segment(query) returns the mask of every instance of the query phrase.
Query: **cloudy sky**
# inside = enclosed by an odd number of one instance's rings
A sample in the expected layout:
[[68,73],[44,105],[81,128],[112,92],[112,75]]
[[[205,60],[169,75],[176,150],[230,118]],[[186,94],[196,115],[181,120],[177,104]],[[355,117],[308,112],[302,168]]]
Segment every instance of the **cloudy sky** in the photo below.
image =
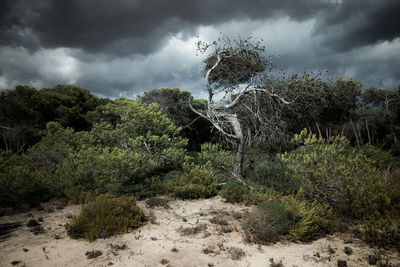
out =
[[252,36],[263,39],[268,54],[279,55],[277,63],[284,69],[293,72],[328,70],[329,75],[351,77],[362,81],[366,87],[397,88],[400,82],[400,0],[157,0],[0,0],[0,90],[10,89],[19,84],[29,85],[37,88],[52,87],[58,84],[74,84],[87,89],[98,96],[117,97],[133,97],[146,90],[166,87],[190,90],[197,98],[204,94],[204,80],[201,74],[202,58],[196,55],[195,44],[197,37],[208,42],[218,38],[220,31],[229,36]]

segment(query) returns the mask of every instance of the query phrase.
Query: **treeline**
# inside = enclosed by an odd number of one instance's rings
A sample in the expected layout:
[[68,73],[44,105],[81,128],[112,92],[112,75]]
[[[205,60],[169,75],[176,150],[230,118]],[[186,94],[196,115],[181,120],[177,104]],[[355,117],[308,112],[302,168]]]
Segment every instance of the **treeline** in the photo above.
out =
[[[391,151],[396,155],[400,154],[399,140],[400,136],[400,90],[368,89],[363,91],[361,82],[350,80],[336,79],[332,81],[323,81],[314,77],[307,77],[281,86],[276,86],[275,92],[285,98],[292,100],[289,105],[285,105],[263,94],[258,95],[250,94],[245,96],[244,104],[234,111],[239,115],[243,127],[247,146],[257,147],[270,151],[284,151],[293,147],[290,141],[294,134],[298,133],[304,128],[326,139],[337,135],[346,136],[354,146],[372,144]],[[46,88],[39,90],[26,86],[18,86],[13,90],[0,92],[0,132],[1,138],[0,149],[16,152],[23,152],[40,140],[47,122],[55,121],[64,127],[70,127],[77,131],[88,131],[102,115],[99,111],[99,107],[113,101],[106,98],[99,98],[93,95],[89,91],[76,86],[66,85],[58,85],[53,88]],[[187,138],[190,150],[199,150],[201,144],[208,141],[223,142],[218,134],[206,120],[197,116],[188,106],[188,99],[193,97],[189,92],[176,89],[155,89],[144,93],[139,99],[146,104],[157,103],[177,126],[182,127],[181,136]],[[197,98],[194,103],[198,109],[206,109],[206,101]],[[259,114],[257,118],[250,114]]]

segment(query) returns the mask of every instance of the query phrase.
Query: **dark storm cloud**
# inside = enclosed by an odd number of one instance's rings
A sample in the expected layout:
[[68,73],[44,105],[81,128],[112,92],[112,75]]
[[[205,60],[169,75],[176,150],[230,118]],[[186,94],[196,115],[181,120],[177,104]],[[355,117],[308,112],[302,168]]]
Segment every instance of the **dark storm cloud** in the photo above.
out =
[[392,89],[400,83],[399,68],[400,29],[400,0],[394,0],[225,0],[47,0],[0,0],[0,90],[20,84],[27,84],[37,87],[51,87],[59,83],[74,83],[99,95],[115,97],[133,95],[146,90],[159,87],[177,87],[190,90],[198,96],[204,82],[200,72],[201,58],[195,56],[194,37],[199,34],[203,40],[212,41],[220,31],[234,37],[238,34],[263,38],[266,46],[281,56],[282,67],[294,72],[306,70],[328,70],[331,75],[351,76],[366,82],[366,86],[382,86]]
[[318,18],[320,22],[317,26],[316,33],[322,35],[324,40],[323,44],[338,50],[343,51],[387,40],[390,41],[400,36],[400,1],[396,0],[381,0],[377,1],[373,0],[343,0],[343,2],[333,8],[328,9],[321,13]]
[[37,47],[37,38],[45,48],[60,47],[80,48],[89,52],[97,52],[119,54],[125,54],[134,53],[147,54],[161,47],[165,38],[178,32],[193,33],[199,25],[208,25],[217,24],[229,20],[245,18],[258,19],[280,15],[287,15],[294,19],[301,20],[312,16],[319,11],[332,5],[322,1],[310,0],[292,1],[272,0],[268,1],[258,0],[253,1],[231,0],[220,1],[208,0],[195,1],[165,0],[120,1],[98,0],[66,0],[48,1],[44,0],[30,1],[17,0],[5,2],[1,20],[2,28],[1,43],[32,48]]

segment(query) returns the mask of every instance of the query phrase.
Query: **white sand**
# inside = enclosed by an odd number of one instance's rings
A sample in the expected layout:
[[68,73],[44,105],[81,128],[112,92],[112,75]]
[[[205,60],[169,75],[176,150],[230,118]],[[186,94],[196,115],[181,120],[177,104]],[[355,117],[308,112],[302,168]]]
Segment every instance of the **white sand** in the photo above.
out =
[[[50,214],[46,210],[51,203],[42,211],[34,210],[30,212],[0,217],[0,224],[22,222],[23,226],[14,231],[9,239],[0,240],[0,266],[12,266],[11,262],[17,261],[16,266],[147,266],[269,266],[269,259],[273,258],[277,262],[280,258],[285,266],[337,266],[337,260],[342,259],[347,261],[348,266],[368,266],[368,254],[373,254],[374,249],[369,247],[360,240],[353,239],[353,243],[344,244],[344,240],[349,239],[351,235],[337,234],[306,244],[301,244],[285,241],[276,244],[265,246],[246,243],[240,225],[242,219],[235,219],[231,216],[227,217],[230,225],[234,230],[229,233],[219,233],[220,226],[209,222],[213,216],[223,217],[223,212],[243,212],[251,208],[242,206],[226,203],[219,196],[211,199],[187,201],[173,200],[169,202],[170,209],[165,209],[161,207],[147,208],[143,202],[138,202],[148,216],[152,212],[156,218],[157,224],[149,222],[134,232],[105,239],[99,239],[93,242],[82,240],[73,240],[68,237],[64,225],[70,216],[79,214],[81,206],[77,205],[70,205],[61,210],[56,210]],[[44,234],[34,235],[25,224],[31,219],[37,219],[43,217]],[[204,222],[208,228],[195,235],[182,235],[179,229],[183,227],[193,227]],[[239,260],[231,259],[229,247],[241,248],[246,254]],[[393,266],[400,266],[400,257],[396,252],[390,251],[385,252]],[[92,250],[100,250],[104,253],[95,259],[87,259],[85,253]],[[354,252],[349,256],[344,253],[344,246],[350,246]],[[111,248],[111,245],[127,245],[126,249],[120,250]],[[329,253],[328,246],[332,247],[335,251],[333,255]],[[60,238],[55,240],[56,234]],[[160,263],[164,258],[164,264]]]

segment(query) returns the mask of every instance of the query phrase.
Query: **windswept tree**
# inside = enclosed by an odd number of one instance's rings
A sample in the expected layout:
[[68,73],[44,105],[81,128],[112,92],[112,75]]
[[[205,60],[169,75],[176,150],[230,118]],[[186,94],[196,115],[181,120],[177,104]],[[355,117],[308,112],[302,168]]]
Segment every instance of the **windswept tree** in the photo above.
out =
[[[289,102],[274,92],[274,85],[267,74],[272,65],[269,59],[264,56],[265,47],[261,45],[261,41],[254,40],[250,37],[245,39],[240,38],[236,40],[232,40],[227,37],[222,37],[217,40],[209,44],[202,41],[198,41],[197,46],[199,53],[204,53],[210,52],[204,61],[205,65],[203,70],[206,82],[206,87],[208,92],[207,107],[205,111],[201,111],[196,109],[191,105],[192,110],[200,116],[206,119],[225,137],[236,144],[237,149],[233,174],[237,180],[241,180],[243,168],[244,136],[239,118],[235,111],[235,107],[243,104],[244,95],[261,93],[266,94],[287,106]],[[253,113],[254,116],[259,116],[260,114]]]

